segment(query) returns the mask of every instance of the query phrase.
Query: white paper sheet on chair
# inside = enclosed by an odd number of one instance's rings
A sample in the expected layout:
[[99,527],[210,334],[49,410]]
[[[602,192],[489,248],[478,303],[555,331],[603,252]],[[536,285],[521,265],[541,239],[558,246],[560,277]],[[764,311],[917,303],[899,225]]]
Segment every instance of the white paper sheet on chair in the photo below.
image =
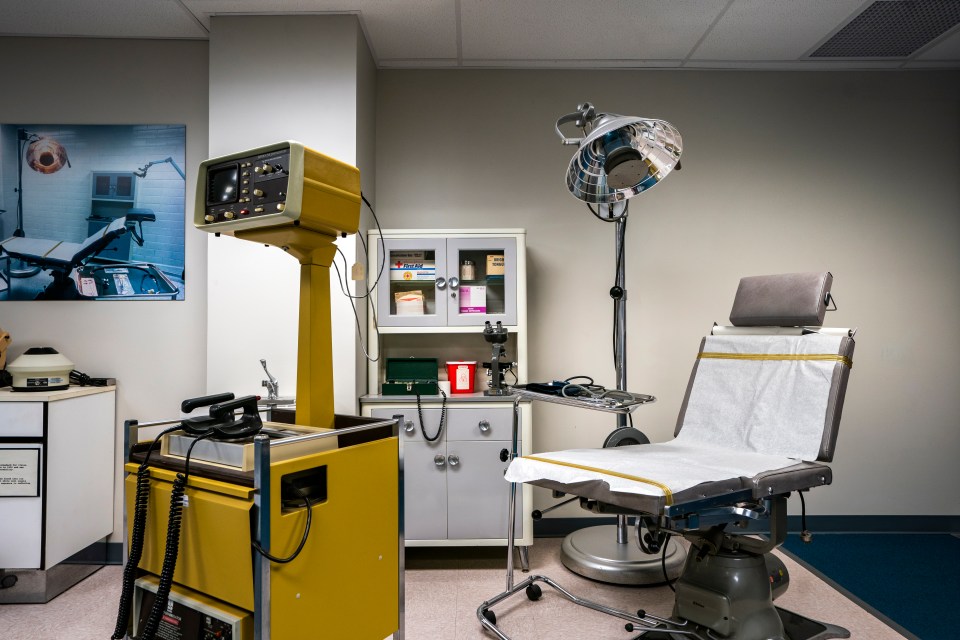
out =
[[[756,451],[809,461],[816,460],[821,446],[835,360],[747,360],[706,358],[700,360],[678,441]],[[703,353],[781,355],[838,355],[842,336],[808,335],[804,336],[711,336],[706,338]]]
[[[781,456],[774,456],[674,441],[666,443],[628,446],[603,449],[580,449],[546,453],[536,453],[533,457],[553,460],[653,480],[668,487],[673,494],[702,483],[738,477],[752,477],[764,471],[793,466],[797,461]],[[664,496],[664,490],[655,485],[583,469],[545,462],[524,457],[515,459],[508,468],[505,478],[511,482],[529,482],[546,479],[565,484],[602,480],[608,483],[614,492],[656,496]]]
[[[604,449],[580,449],[534,455],[541,458],[648,479],[647,483],[600,472],[523,458],[515,459],[506,473],[507,481],[528,482],[547,479],[564,484],[601,480],[609,483],[611,491],[656,496],[664,495],[661,484],[674,494],[702,483],[748,477],[818,458],[836,359],[746,359],[713,357],[700,360],[680,432],[673,442]],[[791,336],[709,336],[703,349],[704,354],[815,356],[837,356],[843,337],[824,335]]]

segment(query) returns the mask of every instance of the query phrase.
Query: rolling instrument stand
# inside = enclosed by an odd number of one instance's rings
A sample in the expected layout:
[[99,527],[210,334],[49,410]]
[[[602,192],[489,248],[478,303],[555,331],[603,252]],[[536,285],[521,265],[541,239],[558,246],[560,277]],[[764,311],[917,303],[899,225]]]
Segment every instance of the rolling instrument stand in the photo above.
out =
[[[684,630],[678,623],[640,611],[635,614],[611,608],[573,595],[547,576],[532,575],[515,585],[514,580],[514,563],[513,550],[515,535],[515,520],[517,483],[510,483],[508,524],[507,567],[505,590],[481,604],[477,610],[477,618],[485,630],[501,640],[511,640],[496,625],[496,617],[492,607],[523,591],[529,600],[536,601],[542,596],[542,588],[538,583],[542,583],[554,589],[563,597],[575,604],[624,620],[638,630],[645,629],[649,631],[662,625],[669,625],[670,632],[680,637],[686,636],[701,638],[695,634]],[[624,415],[641,405],[655,401],[653,396],[627,393],[618,400],[594,401],[561,396],[554,396],[512,387],[510,391],[514,399],[514,411],[512,445],[509,457],[511,461],[518,456],[519,403],[522,399],[537,400],[592,409]],[[529,571],[529,564],[521,549],[522,570]],[[638,637],[645,636],[645,630]]]

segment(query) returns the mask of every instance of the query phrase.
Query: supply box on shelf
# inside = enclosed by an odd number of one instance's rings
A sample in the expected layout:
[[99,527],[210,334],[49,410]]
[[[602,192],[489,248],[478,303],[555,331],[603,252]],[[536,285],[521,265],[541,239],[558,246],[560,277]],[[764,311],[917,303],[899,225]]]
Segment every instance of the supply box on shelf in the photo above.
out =
[[434,358],[410,358],[387,358],[385,376],[381,393],[385,395],[435,395],[439,394],[438,383],[438,360]]

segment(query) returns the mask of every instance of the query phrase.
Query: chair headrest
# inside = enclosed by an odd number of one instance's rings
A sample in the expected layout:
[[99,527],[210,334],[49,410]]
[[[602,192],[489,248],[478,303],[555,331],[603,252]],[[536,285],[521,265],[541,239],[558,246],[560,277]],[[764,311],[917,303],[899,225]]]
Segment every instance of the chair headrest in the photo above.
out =
[[831,272],[811,272],[747,277],[741,278],[730,316],[730,322],[735,326],[822,326],[833,278]]

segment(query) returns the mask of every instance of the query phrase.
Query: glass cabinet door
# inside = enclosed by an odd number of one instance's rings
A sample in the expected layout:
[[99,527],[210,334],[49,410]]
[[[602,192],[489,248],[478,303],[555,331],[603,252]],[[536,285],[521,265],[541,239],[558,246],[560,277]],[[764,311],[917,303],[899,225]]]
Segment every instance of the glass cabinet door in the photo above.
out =
[[505,325],[517,325],[517,247],[515,238],[448,238],[447,243],[447,270],[445,275],[448,291],[447,324],[451,326],[483,325],[487,321],[493,322],[500,321]]
[[[447,289],[445,275],[447,268],[445,239],[388,239],[384,240],[384,252],[386,259],[383,274],[377,287],[377,320],[381,326],[444,326],[447,322]],[[379,263],[369,268],[379,268]]]

